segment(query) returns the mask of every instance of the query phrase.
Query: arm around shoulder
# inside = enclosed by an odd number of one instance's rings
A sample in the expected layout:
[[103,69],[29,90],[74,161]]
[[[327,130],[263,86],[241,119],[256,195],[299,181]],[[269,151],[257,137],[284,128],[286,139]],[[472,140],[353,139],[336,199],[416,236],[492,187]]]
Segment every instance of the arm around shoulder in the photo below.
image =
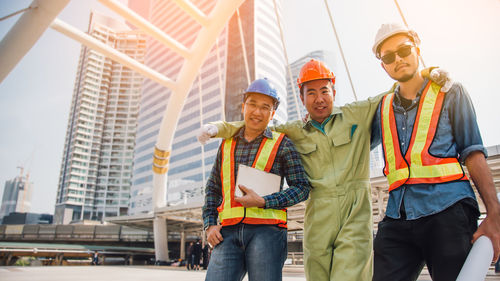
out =
[[301,120],[297,120],[289,122],[282,124],[276,125],[271,127],[271,130],[282,133],[284,133],[290,140],[294,141],[302,139],[304,136],[302,129],[303,131],[304,122]]
[[225,138],[225,139],[233,137],[244,125],[244,121],[227,122],[225,121],[218,121],[214,122],[210,122],[209,124],[215,125],[217,127],[218,131],[216,135],[213,137],[220,138]]
[[368,99],[351,103],[346,105],[342,107],[342,110],[345,115],[350,116],[360,124],[367,128],[370,128],[373,118],[378,107],[380,103],[384,96],[394,91],[394,90],[398,83],[394,83],[390,90],[382,93],[376,96],[368,98]]

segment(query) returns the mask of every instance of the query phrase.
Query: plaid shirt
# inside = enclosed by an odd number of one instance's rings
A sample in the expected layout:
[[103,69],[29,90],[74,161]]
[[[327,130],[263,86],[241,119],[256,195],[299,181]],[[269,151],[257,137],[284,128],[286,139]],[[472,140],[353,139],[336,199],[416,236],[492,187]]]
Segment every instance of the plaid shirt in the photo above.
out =
[[[311,188],[306,176],[306,174],[301,162],[300,156],[292,142],[285,135],[279,147],[277,154],[270,172],[281,176],[281,191],[263,197],[265,200],[265,208],[282,209],[296,204],[307,199]],[[217,207],[221,204],[223,199],[220,173],[221,165],[221,147],[220,145],[218,153],[209,178],[206,185],[205,196],[205,203],[203,207],[203,213],[204,227],[206,228],[211,225],[217,225],[218,212]],[[252,166],[257,152],[264,137],[272,139],[272,134],[269,128],[251,142],[247,142],[244,136],[244,127],[235,135],[236,145],[234,154],[235,158],[235,165],[234,170],[236,179],[238,172],[238,164]],[[285,177],[290,188],[283,190],[284,177]]]

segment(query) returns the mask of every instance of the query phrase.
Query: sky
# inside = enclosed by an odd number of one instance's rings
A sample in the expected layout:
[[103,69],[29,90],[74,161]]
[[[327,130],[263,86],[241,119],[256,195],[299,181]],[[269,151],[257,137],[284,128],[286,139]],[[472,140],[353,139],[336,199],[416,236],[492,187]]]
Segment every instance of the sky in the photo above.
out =
[[[32,212],[53,213],[69,111],[80,50],[80,44],[49,28],[20,62],[0,85],[0,194],[3,194],[3,183],[19,174],[17,166],[24,166],[30,173],[30,178],[34,183],[32,202]],[[496,82],[500,81],[500,16],[500,0],[420,0],[398,0],[399,5],[410,27],[418,33],[421,40],[421,53],[427,66],[438,66],[448,71],[453,79],[464,85],[472,99],[485,146],[500,145],[500,95]],[[392,81],[383,70],[371,50],[375,34],[382,23],[402,21],[393,0],[327,0],[331,11],[358,98],[364,99],[386,90],[392,85]],[[333,69],[337,79],[337,105],[354,101],[353,95],[323,0],[283,0],[283,28],[289,63],[314,50],[328,50],[338,55]],[[108,15],[119,17],[95,0],[72,0],[57,18],[83,31],[87,28],[90,10],[95,10]],[[0,0],[0,17],[27,7],[32,1],[20,0]],[[19,19],[19,15],[0,22],[0,38],[4,37],[13,24]]]

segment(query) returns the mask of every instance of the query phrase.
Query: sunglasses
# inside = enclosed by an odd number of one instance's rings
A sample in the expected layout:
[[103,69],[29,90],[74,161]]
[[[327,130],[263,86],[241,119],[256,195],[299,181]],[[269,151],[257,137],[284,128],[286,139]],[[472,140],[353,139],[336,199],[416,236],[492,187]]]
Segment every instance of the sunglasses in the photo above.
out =
[[403,58],[409,56],[411,53],[411,49],[415,46],[411,45],[404,45],[396,50],[395,52],[390,52],[386,54],[380,58],[383,63],[386,64],[390,64],[394,62],[396,58],[396,54],[401,58]]

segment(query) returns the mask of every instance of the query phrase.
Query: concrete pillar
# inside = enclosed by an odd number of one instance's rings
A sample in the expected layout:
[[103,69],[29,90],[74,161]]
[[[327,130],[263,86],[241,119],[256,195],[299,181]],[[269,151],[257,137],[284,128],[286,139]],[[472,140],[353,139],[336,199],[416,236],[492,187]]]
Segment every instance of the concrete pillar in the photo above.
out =
[[169,260],[168,253],[168,247],[167,226],[166,219],[162,217],[155,217],[153,221],[154,227],[154,241],[156,260],[156,264],[160,264]]
[[180,250],[180,258],[184,260],[185,260],[185,235],[186,237],[185,233],[184,228],[185,227],[181,226],[181,231]]
[[384,195],[383,188],[379,187],[376,187],[378,199],[377,200],[377,205],[379,212],[379,217],[381,221],[383,219],[385,215],[384,209]]
[[55,264],[58,265],[62,265],[64,257],[64,254],[62,253],[58,253],[55,258]]
[[11,263],[13,256],[12,252],[11,254],[10,252],[5,258],[5,265],[7,266],[12,265],[9,263]]

